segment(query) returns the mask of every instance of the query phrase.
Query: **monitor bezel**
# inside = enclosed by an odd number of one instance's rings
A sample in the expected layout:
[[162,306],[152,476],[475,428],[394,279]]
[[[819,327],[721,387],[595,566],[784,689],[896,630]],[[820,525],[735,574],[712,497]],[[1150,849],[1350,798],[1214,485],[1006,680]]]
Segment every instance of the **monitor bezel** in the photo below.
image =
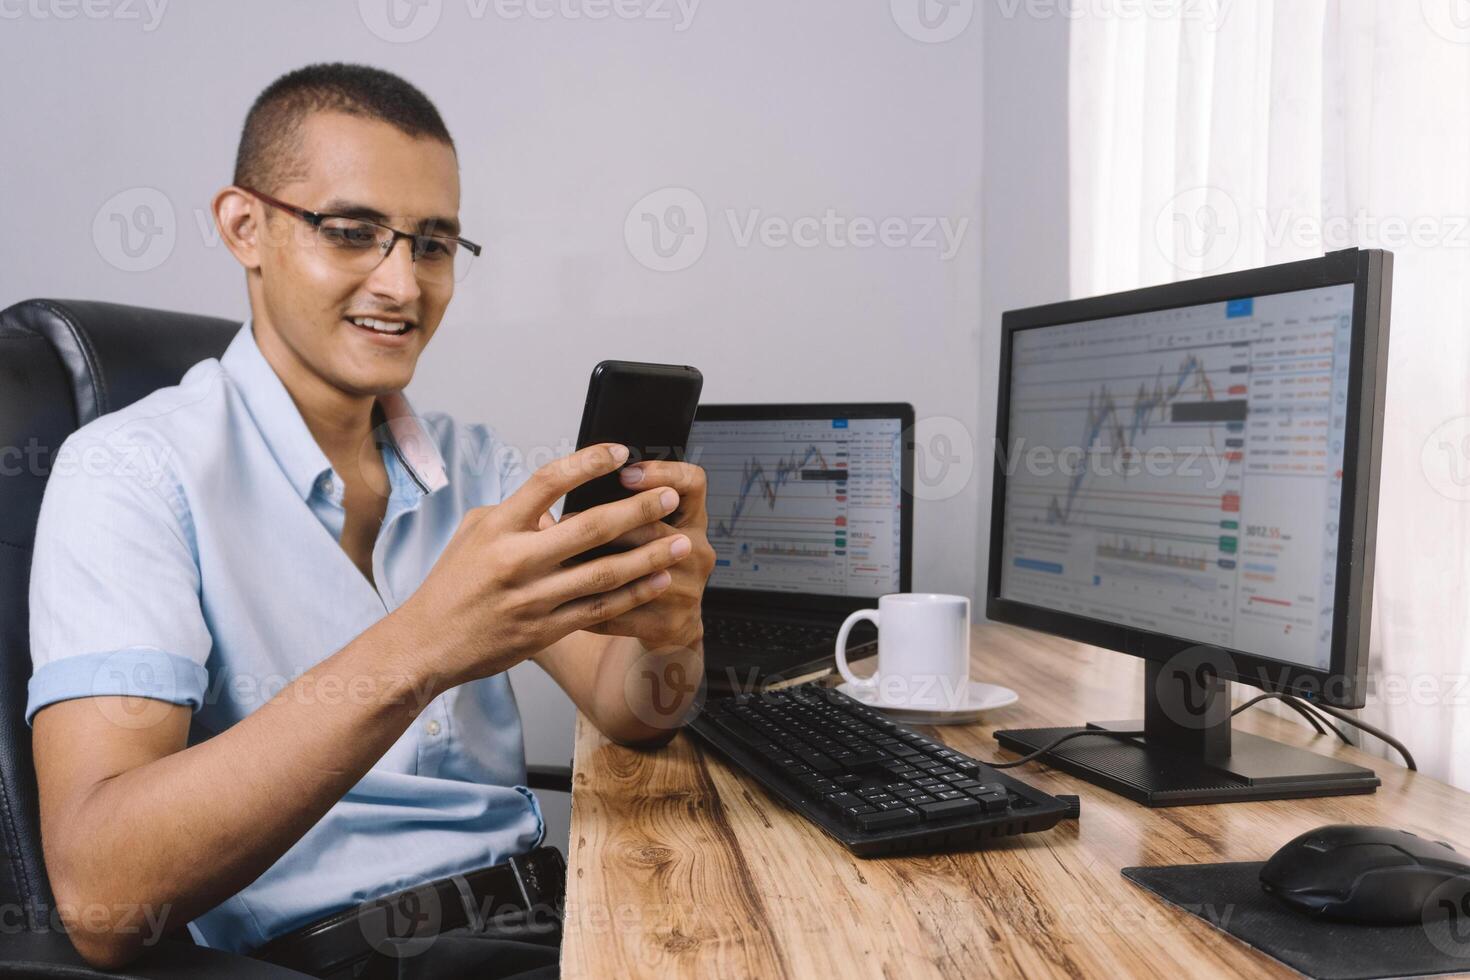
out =
[[[915,414],[913,406],[904,402],[859,403],[818,403],[750,404],[699,404],[694,421],[742,421],[801,420],[831,418],[869,419],[896,419],[900,421],[901,461],[899,592],[912,591],[914,434]],[[875,605],[878,596],[847,596],[805,592],[788,592],[711,586],[706,587],[706,604],[714,608],[748,608],[758,603],[764,611],[806,616],[814,612],[842,615]]]
[[[1290,693],[1340,707],[1357,708],[1365,703],[1388,333],[1392,254],[1378,249],[1347,249],[1314,259],[1011,311],[1003,313],[1000,358],[986,614],[989,619],[1062,636],[1161,663],[1186,654],[1205,657],[1222,677],[1271,691]],[[1345,435],[1331,654],[1327,671],[1160,633],[1065,613],[1000,596],[1006,490],[1005,447],[1009,446],[1011,363],[1014,336],[1018,331],[1340,285],[1354,286]]]

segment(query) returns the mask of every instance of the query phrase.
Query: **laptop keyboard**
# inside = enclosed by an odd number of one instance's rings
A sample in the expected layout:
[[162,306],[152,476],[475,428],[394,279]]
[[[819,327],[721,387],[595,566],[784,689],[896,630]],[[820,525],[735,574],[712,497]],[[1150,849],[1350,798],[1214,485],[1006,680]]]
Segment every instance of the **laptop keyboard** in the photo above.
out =
[[758,619],[707,617],[705,621],[705,644],[728,649],[741,649],[782,653],[800,653],[825,649],[828,654],[833,652],[836,635],[834,628]]

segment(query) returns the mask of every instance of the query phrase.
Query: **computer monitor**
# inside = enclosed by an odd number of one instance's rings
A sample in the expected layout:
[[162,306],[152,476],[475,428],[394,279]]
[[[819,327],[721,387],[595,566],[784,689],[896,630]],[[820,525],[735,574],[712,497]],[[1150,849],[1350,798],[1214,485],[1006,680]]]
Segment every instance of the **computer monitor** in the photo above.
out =
[[[1090,723],[1089,727],[1143,732],[1141,738],[1074,738],[1047,755],[1057,767],[1151,805],[1371,792],[1379,783],[1372,771],[1231,729],[1227,680],[1349,709],[1364,704],[1391,278],[1391,254],[1350,248],[1318,259],[1009,312],[1003,316],[987,617],[1131,654],[1146,660],[1144,720]],[[1006,748],[1033,752],[1069,728],[997,732]]]
[[791,604],[806,611],[826,605],[835,611],[861,608],[883,594],[909,590],[912,511],[904,492],[913,458],[903,447],[912,439],[913,408],[905,403],[700,405],[689,439],[690,458],[705,469],[708,485],[709,540],[717,557],[707,589],[714,601],[756,601],[765,609]]

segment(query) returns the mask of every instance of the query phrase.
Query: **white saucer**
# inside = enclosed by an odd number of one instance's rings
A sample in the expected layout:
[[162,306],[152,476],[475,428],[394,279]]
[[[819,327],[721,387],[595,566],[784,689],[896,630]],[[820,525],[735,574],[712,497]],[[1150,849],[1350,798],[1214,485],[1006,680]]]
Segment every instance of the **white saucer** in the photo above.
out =
[[853,698],[866,706],[882,711],[900,721],[913,724],[939,725],[968,723],[979,719],[983,712],[1007,706],[1019,700],[1019,695],[1009,688],[972,680],[969,684],[964,703],[953,707],[941,706],[917,708],[889,705],[878,700],[877,691],[870,689],[856,689],[845,681],[837,687],[838,691]]

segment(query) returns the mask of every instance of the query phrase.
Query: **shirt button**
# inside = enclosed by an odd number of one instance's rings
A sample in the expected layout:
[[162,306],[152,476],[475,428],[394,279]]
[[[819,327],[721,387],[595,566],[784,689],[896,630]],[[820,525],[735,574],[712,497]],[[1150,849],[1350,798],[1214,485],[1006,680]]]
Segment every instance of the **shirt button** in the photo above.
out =
[[441,730],[441,724],[436,720],[429,720],[426,725],[426,731],[431,736],[437,736]]

